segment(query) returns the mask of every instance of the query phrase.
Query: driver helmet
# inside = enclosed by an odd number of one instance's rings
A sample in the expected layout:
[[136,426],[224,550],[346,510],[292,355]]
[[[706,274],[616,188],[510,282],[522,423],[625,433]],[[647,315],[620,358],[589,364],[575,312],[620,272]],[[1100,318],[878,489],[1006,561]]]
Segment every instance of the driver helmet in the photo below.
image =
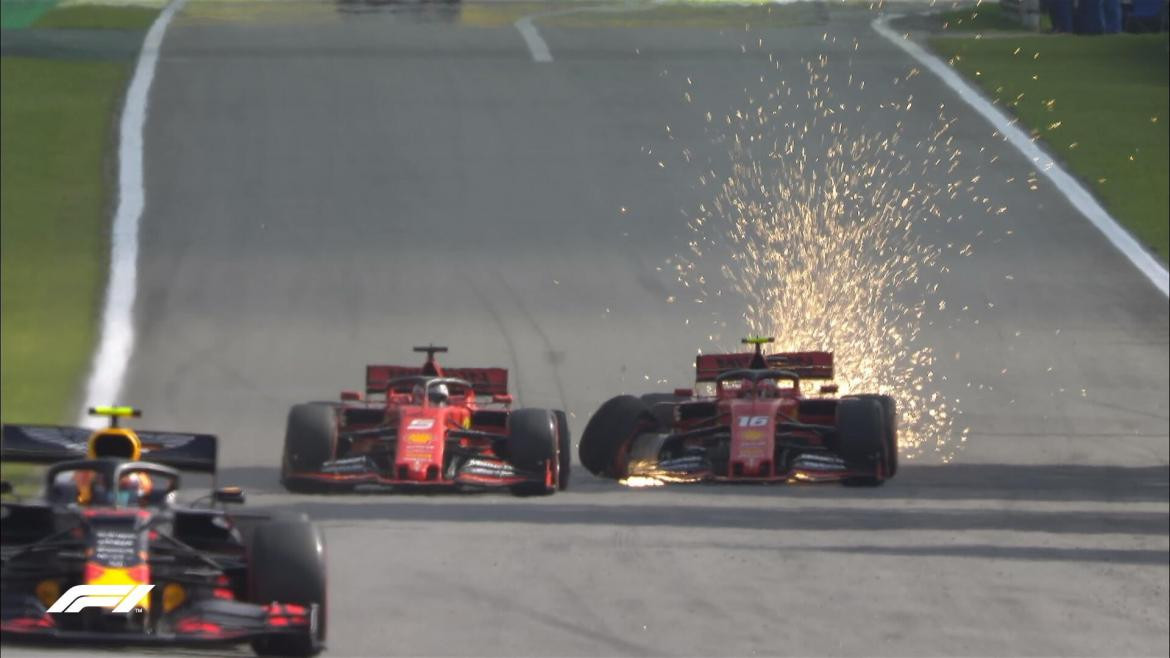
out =
[[739,392],[739,397],[744,398],[751,398],[755,387],[754,381],[746,378],[740,381]]
[[131,505],[144,503],[152,490],[152,484],[150,478],[146,473],[132,472],[121,477],[116,497],[117,505]]
[[425,386],[421,383],[415,385],[412,390],[412,401],[414,404],[421,405],[425,397]]
[[757,392],[759,398],[767,399],[779,397],[779,388],[774,380],[762,380],[757,383]]
[[448,388],[446,384],[440,383],[431,388],[428,395],[432,404],[442,406],[448,403],[450,396]]

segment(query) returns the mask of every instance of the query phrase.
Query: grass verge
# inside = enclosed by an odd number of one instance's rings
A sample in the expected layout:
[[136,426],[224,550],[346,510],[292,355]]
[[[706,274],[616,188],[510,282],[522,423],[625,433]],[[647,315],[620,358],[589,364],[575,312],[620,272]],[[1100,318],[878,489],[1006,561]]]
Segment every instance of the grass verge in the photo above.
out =
[[118,29],[147,30],[159,12],[157,8],[130,5],[124,6],[106,6],[94,4],[62,6],[41,16],[33,25],[37,28],[81,29]]
[[0,0],[0,26],[4,29],[18,29],[27,27],[35,22],[44,14],[52,9],[56,5],[56,0]]
[[[931,19],[936,22],[936,28],[951,32],[1014,32],[1035,33],[1026,28],[1015,18],[1004,13],[997,0],[984,0],[979,4],[950,10],[930,15]],[[1040,16],[1040,30],[1045,31],[1051,29],[1051,22],[1045,14]]]
[[[96,339],[96,325],[106,273],[108,219],[112,185],[110,151],[116,136],[116,117],[133,62],[133,57],[80,59],[50,49],[39,57],[0,57],[0,185],[4,191],[0,196],[0,417],[5,422],[54,423],[71,421],[73,406]],[[36,20],[35,28],[107,29],[145,29],[157,11],[131,7],[76,6],[53,9]],[[41,470],[19,464],[0,464],[1,475],[20,487]]]
[[105,278],[106,212],[109,195],[104,169],[106,150],[113,140],[114,115],[128,73],[128,62],[4,57],[0,61],[0,73],[5,81],[0,92],[0,173],[5,192],[0,199],[0,247],[2,274],[0,413],[5,420],[56,422],[64,418],[92,349],[101,290]]
[[[0,73],[5,81],[0,90],[0,175],[5,192],[0,197],[0,336],[0,414],[6,422],[61,422],[68,418],[79,382],[86,369],[95,338],[95,320],[105,275],[106,212],[108,196],[103,164],[119,96],[124,87],[128,67],[125,62],[0,58]],[[23,470],[5,469],[5,476],[20,481]]]
[[1071,35],[1043,36],[1006,36],[992,39],[934,38],[929,42],[934,50],[983,89],[990,98],[1019,117],[1021,125],[1046,142],[1049,151],[1059,158],[1094,191],[1110,213],[1165,261],[1170,257],[1170,200],[1166,191],[1170,174],[1170,69],[1167,57],[1167,38],[1164,34],[1087,37]]

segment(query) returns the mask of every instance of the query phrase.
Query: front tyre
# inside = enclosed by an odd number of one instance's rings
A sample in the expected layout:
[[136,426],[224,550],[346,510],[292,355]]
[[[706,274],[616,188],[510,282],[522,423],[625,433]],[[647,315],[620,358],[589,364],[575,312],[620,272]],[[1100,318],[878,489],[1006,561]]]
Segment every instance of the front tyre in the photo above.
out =
[[877,400],[869,398],[848,397],[839,400],[836,410],[836,449],[851,470],[867,471],[873,474],[849,477],[842,481],[845,486],[880,486],[885,481],[887,452],[886,429],[881,405]]
[[896,402],[891,396],[875,394],[857,394],[848,396],[852,398],[873,400],[877,402],[882,410],[885,432],[884,436],[886,443],[886,480],[896,475],[898,467],[898,450]]
[[315,636],[278,635],[256,639],[250,644],[258,656],[314,656],[322,650],[326,634],[326,572],[323,537],[316,527],[304,520],[276,520],[261,524],[255,528],[248,545],[250,588],[250,600],[263,606],[274,602],[318,607],[318,631]]
[[306,488],[293,478],[296,473],[318,473],[325,461],[333,460],[333,451],[337,450],[338,409],[336,404],[316,402],[293,405],[289,412],[288,423],[284,427],[284,450],[281,461],[281,484],[294,493]]
[[318,473],[325,462],[334,458],[339,425],[337,405],[330,403],[312,402],[293,406],[288,415],[282,459],[281,482],[290,492],[309,493],[316,491],[313,485],[295,480],[295,473]]
[[[510,413],[508,423],[509,434],[508,451],[513,463],[524,470],[540,470],[546,472],[550,466],[560,466],[560,442],[558,434],[558,423],[554,413],[545,409],[519,409]],[[514,485],[511,489],[514,494],[520,496],[537,496],[550,495],[557,490],[556,483],[550,486],[545,482],[528,482]]]
[[565,411],[555,410],[553,413],[556,420],[558,445],[559,472],[558,473],[558,490],[567,490],[569,486],[572,466],[571,452],[572,448],[571,436]]

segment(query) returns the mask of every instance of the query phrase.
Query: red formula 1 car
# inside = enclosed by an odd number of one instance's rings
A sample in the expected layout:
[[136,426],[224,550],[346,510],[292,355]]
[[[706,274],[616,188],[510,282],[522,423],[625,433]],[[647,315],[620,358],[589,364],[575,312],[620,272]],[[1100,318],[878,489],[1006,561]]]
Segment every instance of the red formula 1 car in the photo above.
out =
[[506,488],[516,495],[547,495],[568,487],[570,471],[571,445],[565,412],[533,408],[512,409],[505,368],[442,368],[434,354],[447,352],[447,347],[414,347],[427,355],[423,366],[367,365],[365,398],[355,391],[342,392],[340,402],[314,402],[295,405],[289,413],[282,462],[282,484],[292,492],[315,493],[349,490],[364,486],[399,488]]
[[762,354],[762,345],[774,341],[770,338],[748,338],[742,342],[755,345],[754,352],[697,356],[697,383],[710,389],[703,396],[690,389],[676,389],[673,393],[615,397],[603,404],[588,422],[578,448],[582,464],[594,474],[613,478],[644,477],[663,482],[723,481],[743,482],[838,481],[848,485],[877,486],[895,474],[897,467],[897,425],[894,399],[884,395],[852,395],[836,398],[836,385],[822,385],[816,397],[802,393],[802,379],[830,380],[833,376],[832,352]]

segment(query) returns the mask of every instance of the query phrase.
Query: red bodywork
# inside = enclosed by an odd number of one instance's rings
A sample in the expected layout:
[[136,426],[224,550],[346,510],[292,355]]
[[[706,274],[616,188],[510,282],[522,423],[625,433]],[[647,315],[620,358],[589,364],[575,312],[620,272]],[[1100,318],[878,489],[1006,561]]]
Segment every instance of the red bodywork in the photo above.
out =
[[[801,389],[806,380],[830,380],[834,374],[832,353],[816,351],[764,355],[758,351],[697,356],[696,363],[696,386],[708,389],[696,395],[696,389],[676,389],[673,396],[658,394],[654,398],[673,398],[654,405],[658,428],[638,427],[618,459],[614,476],[644,476],[669,481],[742,481],[746,482],[839,481],[861,478],[879,482],[890,476],[888,460],[874,467],[859,468],[838,458],[831,449],[838,401],[835,385],[822,386],[810,396]],[[749,372],[761,377],[759,381],[748,380]],[[744,372],[744,379],[734,375]]]
[[[456,488],[465,485],[480,487],[512,487],[529,484],[555,490],[560,483],[560,462],[552,458],[539,470],[521,468],[511,463],[501,449],[507,443],[512,400],[508,392],[508,370],[501,368],[442,368],[433,354],[446,349],[415,348],[429,353],[423,366],[367,365],[365,397],[354,391],[343,391],[337,407],[337,426],[333,457],[335,462],[318,471],[297,471],[286,468],[283,478],[286,483],[312,483],[331,489],[347,489],[362,485],[401,487]],[[425,394],[420,398],[414,388],[423,380],[442,380],[449,388],[449,399],[443,406],[432,403]]]

